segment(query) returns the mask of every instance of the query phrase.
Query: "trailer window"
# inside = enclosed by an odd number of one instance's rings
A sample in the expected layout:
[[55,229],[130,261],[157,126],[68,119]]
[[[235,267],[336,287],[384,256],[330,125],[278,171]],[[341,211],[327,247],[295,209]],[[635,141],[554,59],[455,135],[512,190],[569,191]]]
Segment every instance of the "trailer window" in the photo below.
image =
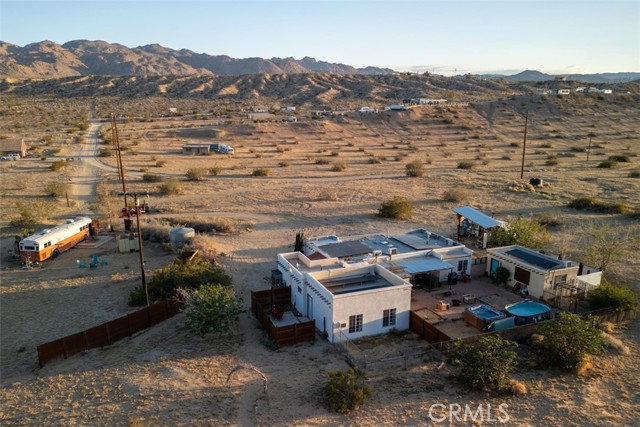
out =
[[32,246],[24,246],[24,250],[31,251],[36,249]]

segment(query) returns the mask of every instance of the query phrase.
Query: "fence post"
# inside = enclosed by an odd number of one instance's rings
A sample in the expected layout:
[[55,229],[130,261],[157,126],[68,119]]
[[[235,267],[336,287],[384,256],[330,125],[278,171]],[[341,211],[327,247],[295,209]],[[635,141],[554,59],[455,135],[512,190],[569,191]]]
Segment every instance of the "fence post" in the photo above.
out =
[[130,314],[127,314],[126,319],[127,317],[127,323],[128,335],[130,338],[132,334],[131,329],[130,318]]
[[107,337],[107,341],[108,345],[110,345],[112,344],[110,332],[109,327],[109,323],[111,322],[105,322],[104,324],[106,336]]

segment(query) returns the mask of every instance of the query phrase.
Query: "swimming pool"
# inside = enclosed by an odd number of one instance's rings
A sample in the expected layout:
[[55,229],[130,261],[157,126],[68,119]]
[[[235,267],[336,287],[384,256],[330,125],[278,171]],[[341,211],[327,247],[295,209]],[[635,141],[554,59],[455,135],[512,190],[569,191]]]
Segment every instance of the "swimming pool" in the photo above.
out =
[[518,303],[512,304],[505,307],[505,311],[511,316],[515,316],[515,324],[520,325],[539,322],[545,320],[551,319],[551,310],[547,305],[533,301],[524,301]]
[[494,321],[499,319],[506,318],[505,314],[493,307],[485,304],[468,308],[463,312],[463,317],[466,322],[480,330],[484,330],[484,328]]

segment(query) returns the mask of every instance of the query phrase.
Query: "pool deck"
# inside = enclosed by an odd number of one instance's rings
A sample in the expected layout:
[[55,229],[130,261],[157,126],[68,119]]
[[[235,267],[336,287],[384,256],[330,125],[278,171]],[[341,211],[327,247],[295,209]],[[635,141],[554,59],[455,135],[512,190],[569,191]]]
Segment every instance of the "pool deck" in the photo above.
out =
[[[412,289],[411,309],[430,323],[452,338],[461,338],[480,334],[478,329],[467,325],[463,318],[463,314],[466,308],[484,304],[490,305],[499,310],[504,310],[504,306],[525,300],[523,297],[499,285],[494,284],[488,277],[472,278],[468,283],[459,281],[449,289],[449,285],[444,284],[442,288],[430,292],[417,288]],[[472,304],[462,303],[463,295],[475,295],[476,301]],[[439,300],[449,304],[449,309],[441,312],[436,307]],[[452,304],[453,299],[461,300],[461,304],[457,307]]]

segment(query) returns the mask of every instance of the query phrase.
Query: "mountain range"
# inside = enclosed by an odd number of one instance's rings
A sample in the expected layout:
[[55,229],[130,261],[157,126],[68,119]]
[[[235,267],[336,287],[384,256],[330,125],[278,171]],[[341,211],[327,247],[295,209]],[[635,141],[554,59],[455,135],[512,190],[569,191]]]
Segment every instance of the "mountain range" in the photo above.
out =
[[477,77],[492,79],[503,79],[508,81],[531,82],[539,82],[559,80],[575,81],[579,81],[587,83],[616,83],[633,81],[640,79],[640,72],[599,73],[597,74],[565,74],[553,75],[544,73],[534,70],[526,70],[513,75],[489,74],[481,75]]
[[197,53],[187,49],[176,50],[153,44],[131,48],[122,45],[102,41],[74,40],[61,45],[50,41],[43,41],[29,44],[23,47],[0,41],[0,76],[23,78],[55,78],[92,75],[130,76],[139,75],[216,76],[234,76],[248,74],[291,74],[314,73],[381,75],[394,73],[392,69],[375,67],[357,68],[344,64],[321,61],[308,57],[298,60],[290,57],[265,59],[256,57],[239,59],[223,55],[212,55]]

